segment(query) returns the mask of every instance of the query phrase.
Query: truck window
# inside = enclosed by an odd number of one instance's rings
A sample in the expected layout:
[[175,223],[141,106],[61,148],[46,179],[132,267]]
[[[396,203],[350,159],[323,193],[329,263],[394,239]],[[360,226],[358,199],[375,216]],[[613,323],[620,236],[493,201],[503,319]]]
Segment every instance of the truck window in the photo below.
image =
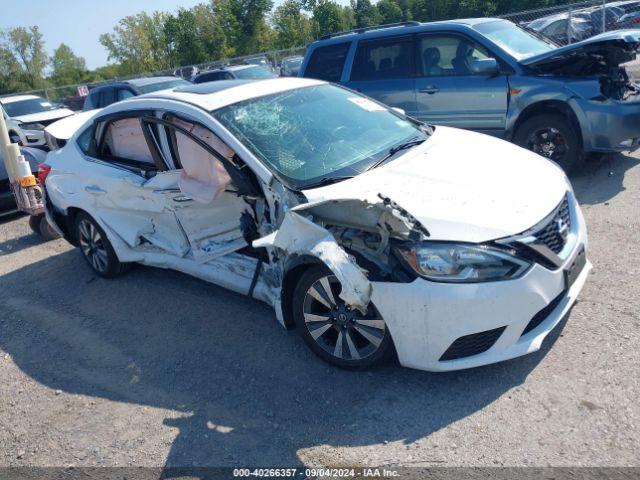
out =
[[413,42],[411,38],[404,37],[392,39],[387,38],[374,41],[360,42],[357,50],[351,75],[351,80],[372,80],[398,78],[405,78],[413,75]]
[[339,82],[350,43],[346,42],[317,48],[313,51],[305,72],[304,76],[332,82]]

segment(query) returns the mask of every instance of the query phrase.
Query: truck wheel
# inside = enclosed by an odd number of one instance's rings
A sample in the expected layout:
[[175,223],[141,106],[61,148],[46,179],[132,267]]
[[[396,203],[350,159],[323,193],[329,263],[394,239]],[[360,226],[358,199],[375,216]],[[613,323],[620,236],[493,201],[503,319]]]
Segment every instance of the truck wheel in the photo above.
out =
[[533,151],[558,164],[565,172],[569,173],[576,168],[580,161],[581,151],[578,134],[568,120],[560,114],[542,114],[526,119],[514,134],[514,143],[522,147]]
[[293,295],[293,314],[297,329],[303,339],[314,353],[327,362],[342,368],[357,370],[367,369],[383,363],[393,350],[392,339],[384,320],[373,304],[369,304],[366,314],[350,308],[339,296],[341,286],[336,277],[326,268],[319,266],[308,269],[301,277]]

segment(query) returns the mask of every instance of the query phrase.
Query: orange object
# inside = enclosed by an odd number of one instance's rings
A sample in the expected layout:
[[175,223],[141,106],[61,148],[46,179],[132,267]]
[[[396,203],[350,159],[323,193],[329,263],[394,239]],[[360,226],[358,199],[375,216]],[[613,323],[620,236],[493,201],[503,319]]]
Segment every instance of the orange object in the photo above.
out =
[[21,177],[19,181],[21,187],[25,188],[30,187],[36,186],[37,184],[35,177],[33,175],[29,176]]

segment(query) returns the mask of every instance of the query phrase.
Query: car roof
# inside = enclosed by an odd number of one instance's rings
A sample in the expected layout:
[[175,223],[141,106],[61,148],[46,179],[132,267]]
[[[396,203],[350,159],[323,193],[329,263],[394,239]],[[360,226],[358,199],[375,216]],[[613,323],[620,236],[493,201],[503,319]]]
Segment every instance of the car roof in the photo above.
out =
[[298,88],[326,84],[326,82],[313,79],[292,77],[257,80],[225,80],[175,88],[147,94],[120,102],[122,104],[135,101],[139,99],[160,98],[180,101],[198,106],[208,111],[215,110],[238,102]]
[[15,102],[34,99],[37,99],[46,100],[42,97],[41,97],[33,95],[11,95],[13,96],[8,96],[0,98],[0,103],[7,104],[9,104]]
[[426,31],[441,31],[453,27],[453,29],[460,28],[464,29],[473,27],[481,24],[498,21],[502,22],[509,21],[500,18],[486,17],[481,18],[467,18],[451,20],[446,20],[430,22],[419,22],[415,21],[403,22],[397,24],[383,25],[333,34],[321,38],[310,45],[317,46],[321,44],[334,43],[342,43],[346,41],[351,41],[355,39],[366,39],[390,36],[400,34],[408,34]]
[[140,87],[173,80],[179,79],[179,77],[173,76],[159,76],[155,77],[145,77],[126,80],[124,82],[137,87]]

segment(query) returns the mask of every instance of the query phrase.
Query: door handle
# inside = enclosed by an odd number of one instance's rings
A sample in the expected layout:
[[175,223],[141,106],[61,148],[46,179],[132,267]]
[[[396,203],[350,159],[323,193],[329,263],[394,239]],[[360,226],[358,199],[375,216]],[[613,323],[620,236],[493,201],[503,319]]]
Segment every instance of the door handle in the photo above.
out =
[[106,190],[103,189],[95,185],[90,185],[85,187],[85,191],[92,194],[97,195],[101,195],[107,193]]
[[440,89],[436,86],[430,85],[428,86],[423,88],[419,90],[419,92],[424,93],[430,94],[431,95],[437,93],[439,90]]
[[177,203],[182,203],[189,202],[193,201],[193,199],[189,197],[184,195],[180,195],[180,196],[173,197],[173,201]]

